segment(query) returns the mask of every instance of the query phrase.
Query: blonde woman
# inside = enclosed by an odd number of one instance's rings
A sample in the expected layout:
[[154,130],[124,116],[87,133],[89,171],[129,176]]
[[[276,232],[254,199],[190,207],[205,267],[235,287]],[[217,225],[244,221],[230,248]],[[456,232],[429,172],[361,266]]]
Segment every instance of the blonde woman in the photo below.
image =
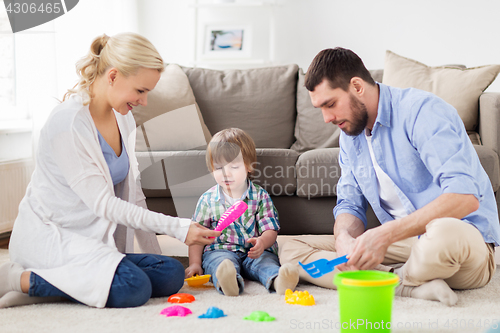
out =
[[19,207],[19,214],[14,226],[9,247],[11,262],[0,266],[0,307],[4,307],[57,300],[63,298],[96,307],[130,307],[143,305],[152,297],[167,296],[177,292],[183,285],[184,269],[177,260],[156,254],[124,254],[133,240],[134,230],[142,250],[154,253],[160,253],[155,234],[168,234],[188,244],[210,244],[221,233],[206,229],[186,219],[167,216],[147,210],[139,179],[139,173],[134,152],[135,136],[135,122],[130,110],[139,105],[146,105],[148,93],[154,89],[164,68],[163,60],[153,45],[145,38],[137,34],[123,33],[112,37],[100,36],[92,42],[89,53],[76,64],[80,79],[76,86],[66,94],[63,102],[54,109],[41,133],[36,158],[36,167],[26,194]]

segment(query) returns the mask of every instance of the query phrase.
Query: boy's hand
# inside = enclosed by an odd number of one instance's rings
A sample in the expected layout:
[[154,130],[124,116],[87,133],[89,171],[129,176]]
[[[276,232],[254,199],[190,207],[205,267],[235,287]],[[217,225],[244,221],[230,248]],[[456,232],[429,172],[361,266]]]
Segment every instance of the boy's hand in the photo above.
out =
[[194,264],[190,264],[188,268],[186,268],[185,273],[185,278],[188,278],[193,276],[194,275],[203,275],[203,270],[200,264],[196,263],[192,263]]
[[[198,223],[193,221],[189,227],[188,233],[184,242],[187,246],[199,244],[200,245],[208,245],[213,243],[215,237],[220,236],[221,232],[208,229]],[[208,238],[212,236],[214,238]]]
[[256,259],[260,257],[265,249],[262,241],[260,237],[255,237],[248,239],[246,242],[253,244],[253,247],[249,250],[248,254],[248,257],[252,259]]

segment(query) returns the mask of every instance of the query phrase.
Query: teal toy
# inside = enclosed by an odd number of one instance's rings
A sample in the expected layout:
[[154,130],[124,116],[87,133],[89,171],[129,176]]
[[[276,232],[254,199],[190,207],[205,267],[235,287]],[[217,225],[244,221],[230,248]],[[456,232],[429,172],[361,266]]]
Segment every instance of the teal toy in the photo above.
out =
[[224,314],[223,310],[220,309],[216,307],[210,307],[205,314],[198,316],[198,318],[219,318],[227,316],[228,315]]

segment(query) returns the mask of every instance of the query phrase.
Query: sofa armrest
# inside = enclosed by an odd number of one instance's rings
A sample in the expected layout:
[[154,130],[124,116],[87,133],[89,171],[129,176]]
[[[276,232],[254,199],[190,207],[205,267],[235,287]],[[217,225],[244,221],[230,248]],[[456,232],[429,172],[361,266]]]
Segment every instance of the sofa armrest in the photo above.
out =
[[479,134],[483,145],[492,149],[500,156],[500,93],[494,92],[484,93],[479,97]]

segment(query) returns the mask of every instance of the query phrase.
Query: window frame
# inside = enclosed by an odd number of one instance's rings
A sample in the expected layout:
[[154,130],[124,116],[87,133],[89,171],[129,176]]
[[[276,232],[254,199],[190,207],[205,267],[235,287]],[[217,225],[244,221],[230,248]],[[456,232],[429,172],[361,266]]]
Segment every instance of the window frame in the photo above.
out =
[[[10,98],[11,102],[0,101],[0,122],[16,120],[27,119],[27,114],[25,110],[19,106],[17,83],[18,83],[17,77],[16,50],[16,37],[14,33],[12,33],[10,22],[5,7],[4,0],[0,0],[0,22],[0,27],[6,27],[0,30],[1,37],[11,37],[11,41],[6,41],[12,44],[10,48],[12,51],[10,65],[12,69],[12,80],[11,85],[12,95]],[[9,60],[9,56],[4,59],[0,58],[1,62],[9,64],[4,60]],[[1,44],[0,45],[3,48]]]

